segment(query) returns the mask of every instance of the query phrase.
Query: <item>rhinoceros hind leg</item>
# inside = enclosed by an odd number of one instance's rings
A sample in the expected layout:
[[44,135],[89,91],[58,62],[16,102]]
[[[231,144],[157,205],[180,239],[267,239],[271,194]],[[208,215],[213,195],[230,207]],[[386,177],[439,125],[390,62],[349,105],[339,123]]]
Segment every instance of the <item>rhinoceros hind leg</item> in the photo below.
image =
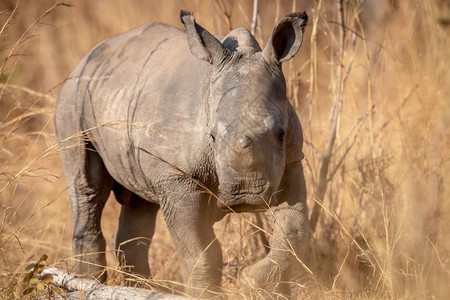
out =
[[113,179],[107,171],[101,158],[91,143],[80,139],[76,146],[68,147],[61,151],[61,155],[65,171],[68,188],[68,193],[71,201],[73,222],[73,242],[72,246],[76,262],[75,268],[77,273],[85,273],[96,276],[102,281],[106,281],[106,273],[104,267],[106,266],[105,249],[105,240],[101,231],[100,221],[103,208],[109,196],[112,186]]
[[[150,272],[148,261],[148,251],[155,229],[156,216],[159,209],[158,205],[145,200],[133,193],[132,192],[128,200],[124,201],[117,199],[119,202],[124,203],[121,208],[118,231],[116,241],[116,248],[118,251],[118,256],[119,262],[123,265],[131,268],[131,272],[137,274],[141,275],[146,278],[149,278]],[[126,196],[126,193],[117,193],[116,187],[114,190],[116,197]]]

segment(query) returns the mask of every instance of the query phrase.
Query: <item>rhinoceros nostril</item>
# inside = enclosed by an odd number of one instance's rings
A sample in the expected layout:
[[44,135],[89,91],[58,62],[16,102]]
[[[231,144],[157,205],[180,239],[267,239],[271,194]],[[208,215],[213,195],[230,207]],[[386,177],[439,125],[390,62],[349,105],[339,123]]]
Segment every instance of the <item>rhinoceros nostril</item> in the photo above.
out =
[[246,136],[241,136],[243,137],[239,137],[236,141],[237,146],[242,149],[249,147],[252,141],[250,137]]

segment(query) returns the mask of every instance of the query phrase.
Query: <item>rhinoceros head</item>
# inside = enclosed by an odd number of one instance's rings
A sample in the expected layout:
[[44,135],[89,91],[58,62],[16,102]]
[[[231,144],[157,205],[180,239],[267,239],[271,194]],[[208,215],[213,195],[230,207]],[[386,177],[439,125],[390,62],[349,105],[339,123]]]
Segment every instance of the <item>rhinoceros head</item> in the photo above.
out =
[[303,29],[307,22],[307,15],[303,13],[295,13],[283,18],[275,28],[265,48],[262,50],[252,35],[246,29],[235,29],[220,41],[195,22],[191,13],[181,12],[181,20],[185,26],[191,53],[197,58],[208,62],[212,65],[208,99],[209,113],[210,142],[213,150],[219,184],[219,207],[225,210],[231,208],[236,211],[246,211],[276,204],[276,193],[284,172],[286,157],[286,138],[289,121],[288,109],[289,103],[286,94],[286,84],[281,68],[281,62],[286,61],[294,56],[302,43]]

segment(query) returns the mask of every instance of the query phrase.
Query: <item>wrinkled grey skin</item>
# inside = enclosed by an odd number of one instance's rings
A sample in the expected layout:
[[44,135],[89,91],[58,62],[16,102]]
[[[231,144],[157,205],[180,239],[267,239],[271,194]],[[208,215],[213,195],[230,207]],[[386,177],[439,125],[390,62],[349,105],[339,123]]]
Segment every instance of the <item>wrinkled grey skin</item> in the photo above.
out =
[[77,265],[77,272],[100,274],[105,262],[105,241],[100,228],[101,212],[112,189],[122,205],[116,244],[124,254],[120,258],[133,267],[133,271],[146,277],[150,275],[147,254],[154,230],[156,212],[160,209],[176,247],[188,292],[195,296],[206,296],[205,289],[216,290],[220,287],[222,262],[221,247],[214,234],[213,224],[231,211],[242,212],[270,208],[275,220],[271,249],[267,257],[243,270],[240,277],[241,287],[259,287],[269,289],[273,282],[289,279],[291,268],[301,268],[288,248],[301,258],[308,240],[308,229],[305,186],[302,167],[302,131],[298,118],[286,96],[286,86],[280,63],[290,59],[300,47],[307,18],[305,13],[292,14],[281,20],[263,51],[247,29],[235,29],[226,36],[216,38],[196,23],[192,14],[181,12],[184,31],[159,23],[150,23],[101,42],[80,62],[62,88],[55,113],[56,135],[62,146],[61,152],[73,214],[73,250],[84,262]]

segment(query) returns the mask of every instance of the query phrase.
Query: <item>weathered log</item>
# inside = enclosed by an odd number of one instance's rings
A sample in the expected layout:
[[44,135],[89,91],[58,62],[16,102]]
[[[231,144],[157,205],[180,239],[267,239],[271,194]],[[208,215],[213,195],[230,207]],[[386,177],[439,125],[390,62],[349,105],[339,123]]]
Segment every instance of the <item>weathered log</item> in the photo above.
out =
[[58,268],[50,267],[43,270],[40,277],[50,273],[53,277],[51,283],[59,287],[64,288],[70,291],[69,293],[54,296],[53,299],[88,300],[92,299],[105,300],[118,300],[133,299],[137,300],[170,299],[188,299],[181,296],[167,294],[140,288],[117,286],[110,286],[101,284],[94,280],[80,277]]

